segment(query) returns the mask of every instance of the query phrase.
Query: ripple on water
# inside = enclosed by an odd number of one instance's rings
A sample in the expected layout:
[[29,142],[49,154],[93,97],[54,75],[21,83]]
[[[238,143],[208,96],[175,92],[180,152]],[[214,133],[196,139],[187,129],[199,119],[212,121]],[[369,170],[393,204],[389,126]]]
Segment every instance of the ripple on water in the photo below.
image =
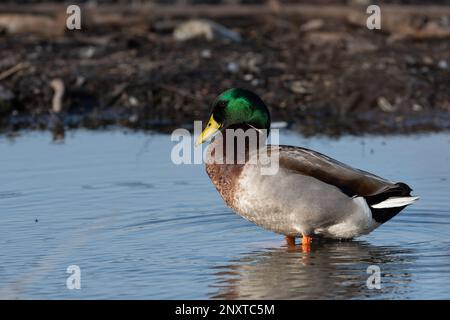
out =
[[[292,133],[283,133],[280,138],[280,143],[306,146],[353,165],[393,179],[407,182],[422,199],[369,235],[355,241],[314,243],[309,253],[285,247],[282,236],[262,230],[238,216],[225,206],[207,177],[202,166],[177,166],[170,163],[171,141],[168,135],[122,134],[115,132],[74,131],[62,145],[52,145],[50,136],[42,133],[25,135],[10,143],[0,144],[0,177],[9,184],[0,185],[0,254],[2,261],[0,268],[0,298],[191,298],[236,298],[331,299],[386,298],[450,299],[450,189],[448,133],[430,135],[328,139],[324,138],[305,138]],[[64,289],[66,267],[76,263],[82,270],[82,291],[76,292]],[[382,275],[381,290],[371,290],[366,286],[368,266],[379,266]]]

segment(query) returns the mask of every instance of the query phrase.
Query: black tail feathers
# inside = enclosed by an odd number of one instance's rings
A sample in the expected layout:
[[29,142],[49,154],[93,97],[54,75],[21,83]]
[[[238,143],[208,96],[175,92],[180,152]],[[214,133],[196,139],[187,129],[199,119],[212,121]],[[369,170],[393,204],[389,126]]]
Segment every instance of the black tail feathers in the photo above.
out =
[[406,197],[410,196],[412,189],[405,183],[400,182],[395,184],[395,186],[381,193],[371,196],[364,197],[366,200],[371,210],[373,219],[379,223],[384,223],[392,218],[405,208],[405,206],[388,208],[374,208],[371,206],[380,203],[392,197]]

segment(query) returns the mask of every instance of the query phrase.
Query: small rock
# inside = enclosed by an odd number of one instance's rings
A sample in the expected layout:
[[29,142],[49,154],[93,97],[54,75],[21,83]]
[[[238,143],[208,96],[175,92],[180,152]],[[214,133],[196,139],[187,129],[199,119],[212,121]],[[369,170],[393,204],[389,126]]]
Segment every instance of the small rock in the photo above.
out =
[[420,105],[416,103],[414,105],[413,103],[412,109],[414,112],[418,112],[423,110],[423,107]]
[[424,57],[423,58],[423,63],[427,65],[432,65],[434,61],[433,60],[431,57],[427,56],[426,56]]
[[85,77],[81,76],[77,76],[75,85],[77,86],[81,86],[85,83],[86,79]]
[[91,46],[84,48],[80,51],[80,57],[84,59],[88,59],[93,58],[96,52],[96,48]]
[[238,65],[234,62],[229,62],[227,65],[227,70],[230,72],[234,73],[238,71]]
[[300,94],[304,94],[308,92],[307,88],[306,87],[302,81],[293,81],[292,83],[291,81],[289,88],[293,93]]
[[449,65],[448,67],[448,62],[445,60],[440,60],[438,63],[438,67],[441,69],[448,69]]
[[138,99],[136,97],[132,96],[130,96],[128,100],[129,100],[130,105],[134,107],[138,105],[139,103]]
[[314,31],[319,29],[324,25],[324,21],[321,19],[314,19],[310,20],[300,26],[300,31],[305,32]]
[[391,112],[395,111],[395,107],[393,106],[392,105],[387,99],[383,97],[379,97],[377,101],[379,108],[385,112]]
[[183,23],[176,27],[173,33],[175,40],[180,41],[185,41],[197,38],[203,38],[210,41],[217,39],[225,39],[237,42],[241,41],[241,38],[239,34],[213,21],[201,19],[194,19]]
[[211,50],[207,49],[205,49],[200,52],[200,56],[205,59],[207,59],[211,58]]
[[129,121],[132,123],[137,123],[139,119],[139,116],[135,114],[131,115],[130,114]]
[[260,68],[257,66],[262,64],[263,63],[263,59],[262,55],[251,53],[244,55],[240,60],[238,65],[243,66],[250,71],[255,73],[260,71]]

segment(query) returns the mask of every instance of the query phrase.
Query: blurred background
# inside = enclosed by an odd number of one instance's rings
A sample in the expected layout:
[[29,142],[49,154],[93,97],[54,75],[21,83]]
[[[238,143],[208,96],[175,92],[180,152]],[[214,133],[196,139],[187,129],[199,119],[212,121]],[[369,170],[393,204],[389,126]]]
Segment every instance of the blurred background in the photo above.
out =
[[[218,93],[232,86],[248,88],[262,96],[269,106],[275,120],[286,121],[292,128],[305,134],[379,133],[432,131],[450,128],[450,40],[450,1],[395,0],[389,1],[345,0],[298,1],[260,0],[107,1],[51,1],[24,0],[1,2],[0,7],[0,129],[5,132],[13,132],[21,128],[78,127],[98,128],[118,124],[132,128],[167,130],[178,126],[191,127],[193,119],[205,119],[211,102]],[[381,7],[381,30],[369,30],[366,26],[367,6],[378,3]],[[67,9],[68,4],[79,4],[81,9],[81,30],[66,29]]]
[[[0,298],[13,299],[123,299],[272,298],[289,299],[446,299],[450,298],[450,147],[450,1],[397,0],[389,1],[345,0],[276,1],[239,0],[219,1],[50,1],[1,1],[0,7]],[[201,165],[175,165],[171,158],[174,144],[169,133],[177,127],[192,128],[194,120],[207,120],[214,97],[230,87],[243,87],[256,92],[265,100],[280,131],[280,143],[311,148],[353,166],[395,181],[405,181],[421,199],[374,232],[349,242],[318,243],[309,253],[286,248],[282,236],[264,230],[234,214],[220,198]],[[379,265],[383,275],[381,290],[367,289],[367,266]],[[366,10],[371,3],[381,7],[381,30],[368,30]],[[67,7],[77,3],[81,9],[81,30],[67,30]],[[81,290],[67,289],[67,266],[78,265],[81,271]]]

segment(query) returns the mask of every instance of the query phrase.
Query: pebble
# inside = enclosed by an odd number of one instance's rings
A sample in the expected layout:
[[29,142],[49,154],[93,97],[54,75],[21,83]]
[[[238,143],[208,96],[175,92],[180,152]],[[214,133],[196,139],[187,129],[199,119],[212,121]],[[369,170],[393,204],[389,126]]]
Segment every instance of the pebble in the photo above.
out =
[[380,108],[382,110],[385,112],[391,112],[395,111],[395,107],[393,106],[392,105],[387,99],[383,97],[379,97],[377,101]]
[[137,106],[139,102],[138,99],[133,96],[130,96],[129,99],[128,99],[131,106]]
[[303,82],[301,81],[293,81],[290,85],[290,87],[289,87],[292,92],[298,94],[303,94],[307,93],[308,90],[306,88]]
[[236,42],[241,41],[241,37],[238,33],[223,26],[213,21],[204,19],[193,19],[185,22],[176,27],[173,33],[173,37],[178,41],[185,41],[197,38],[203,38],[210,41],[217,39],[223,39],[230,40]]
[[423,107],[421,105],[417,104],[413,104],[412,109],[413,111],[417,112],[422,111]]
[[449,66],[447,61],[445,60],[440,60],[438,63],[438,67],[441,69],[448,69]]
[[211,50],[207,49],[205,49],[200,52],[200,56],[205,59],[207,59],[211,58]]
[[239,68],[238,69],[238,65],[234,62],[229,62],[227,65],[227,69],[228,71],[233,73],[237,72]]

